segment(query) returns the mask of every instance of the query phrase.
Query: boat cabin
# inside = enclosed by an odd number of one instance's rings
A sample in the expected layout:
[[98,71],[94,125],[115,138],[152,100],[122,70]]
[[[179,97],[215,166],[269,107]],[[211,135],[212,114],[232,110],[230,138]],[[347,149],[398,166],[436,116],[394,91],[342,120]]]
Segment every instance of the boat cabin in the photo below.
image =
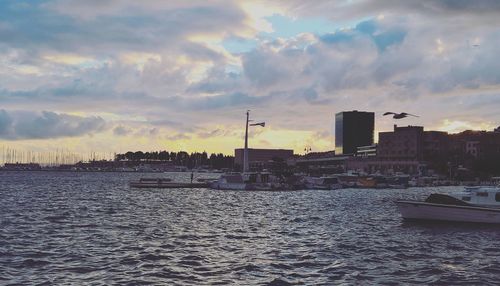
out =
[[451,196],[473,205],[484,206],[489,206],[487,207],[495,206],[500,207],[500,188],[496,187],[466,187],[464,192],[453,194]]

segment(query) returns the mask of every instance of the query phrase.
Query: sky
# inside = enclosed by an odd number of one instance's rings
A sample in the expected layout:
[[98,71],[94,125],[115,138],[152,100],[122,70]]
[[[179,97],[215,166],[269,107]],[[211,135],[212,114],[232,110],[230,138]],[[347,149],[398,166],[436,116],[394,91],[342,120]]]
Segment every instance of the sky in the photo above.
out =
[[[500,2],[455,0],[428,1],[362,0],[324,1],[272,1],[54,0],[2,0],[0,4],[0,146],[40,152],[64,149],[73,152],[121,152],[142,150],[197,151],[231,153],[243,145],[246,109],[253,120],[266,122],[266,127],[250,127],[249,146],[255,148],[290,148],[301,154],[306,146],[314,151],[334,150],[334,113],[355,109],[376,112],[376,132],[392,130],[393,124],[424,126],[426,130],[439,130],[453,133],[468,129],[491,130],[500,125]],[[387,111],[412,113],[420,116],[395,121],[381,115]]]

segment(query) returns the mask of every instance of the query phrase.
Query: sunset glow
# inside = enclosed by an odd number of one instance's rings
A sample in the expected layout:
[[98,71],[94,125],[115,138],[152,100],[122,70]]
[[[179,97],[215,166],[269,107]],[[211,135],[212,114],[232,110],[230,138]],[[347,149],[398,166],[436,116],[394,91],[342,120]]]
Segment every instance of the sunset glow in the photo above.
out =
[[[391,130],[394,122],[380,115],[387,111],[406,111],[421,115],[397,123],[418,126],[455,133],[468,129],[490,130],[499,125],[499,75],[497,18],[494,13],[485,13],[441,5],[381,4],[374,10],[371,1],[317,1],[305,4],[297,1],[192,1],[177,3],[170,1],[109,1],[93,8],[94,1],[6,1],[1,4],[0,49],[0,147],[51,151],[60,147],[75,152],[122,152],[128,150],[178,150],[232,153],[243,145],[244,115],[248,108],[256,118],[266,121],[267,125],[250,139],[252,147],[292,148],[299,154],[306,145],[317,151],[334,150],[333,115],[342,110],[367,110],[376,112],[376,131]],[[472,25],[461,25],[468,20]]]

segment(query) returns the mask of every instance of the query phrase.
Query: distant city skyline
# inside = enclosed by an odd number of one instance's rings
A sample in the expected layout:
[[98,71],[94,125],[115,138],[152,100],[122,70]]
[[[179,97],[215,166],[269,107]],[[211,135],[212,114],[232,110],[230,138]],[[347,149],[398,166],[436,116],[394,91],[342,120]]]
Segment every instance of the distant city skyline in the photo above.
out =
[[[492,130],[500,125],[500,63],[497,59],[500,36],[500,4],[496,1],[313,1],[106,1],[48,0],[44,1],[1,1],[0,7],[0,147],[39,152],[62,150],[72,153],[144,151],[154,150],[222,152],[226,155],[243,146],[245,110],[252,109],[252,117],[266,122],[266,127],[251,130],[249,146],[253,148],[284,148],[301,154],[306,146],[315,151],[334,150],[335,144],[333,130],[336,112],[356,110],[375,112],[375,142],[379,132],[392,130],[394,124],[423,126],[427,129],[455,133],[468,129]],[[387,111],[419,114],[419,118],[406,118],[398,121],[381,115]]]

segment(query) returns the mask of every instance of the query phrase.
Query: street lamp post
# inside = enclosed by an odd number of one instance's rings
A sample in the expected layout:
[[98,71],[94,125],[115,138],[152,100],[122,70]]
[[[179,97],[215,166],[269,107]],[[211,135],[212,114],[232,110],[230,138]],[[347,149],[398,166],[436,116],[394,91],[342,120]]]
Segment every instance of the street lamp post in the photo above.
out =
[[[246,118],[245,137],[245,141],[243,159],[243,171],[244,173],[249,171],[249,167],[248,148],[248,132],[249,122],[253,120],[250,120],[249,118],[249,114],[250,110],[247,110],[246,114]],[[265,126],[265,122],[259,122],[261,123],[250,124],[250,126],[259,126],[263,127]]]
[[249,110],[247,110],[246,115],[246,120],[245,139],[244,149],[243,168],[243,172],[248,172],[249,167],[248,156],[248,133],[249,115]]

